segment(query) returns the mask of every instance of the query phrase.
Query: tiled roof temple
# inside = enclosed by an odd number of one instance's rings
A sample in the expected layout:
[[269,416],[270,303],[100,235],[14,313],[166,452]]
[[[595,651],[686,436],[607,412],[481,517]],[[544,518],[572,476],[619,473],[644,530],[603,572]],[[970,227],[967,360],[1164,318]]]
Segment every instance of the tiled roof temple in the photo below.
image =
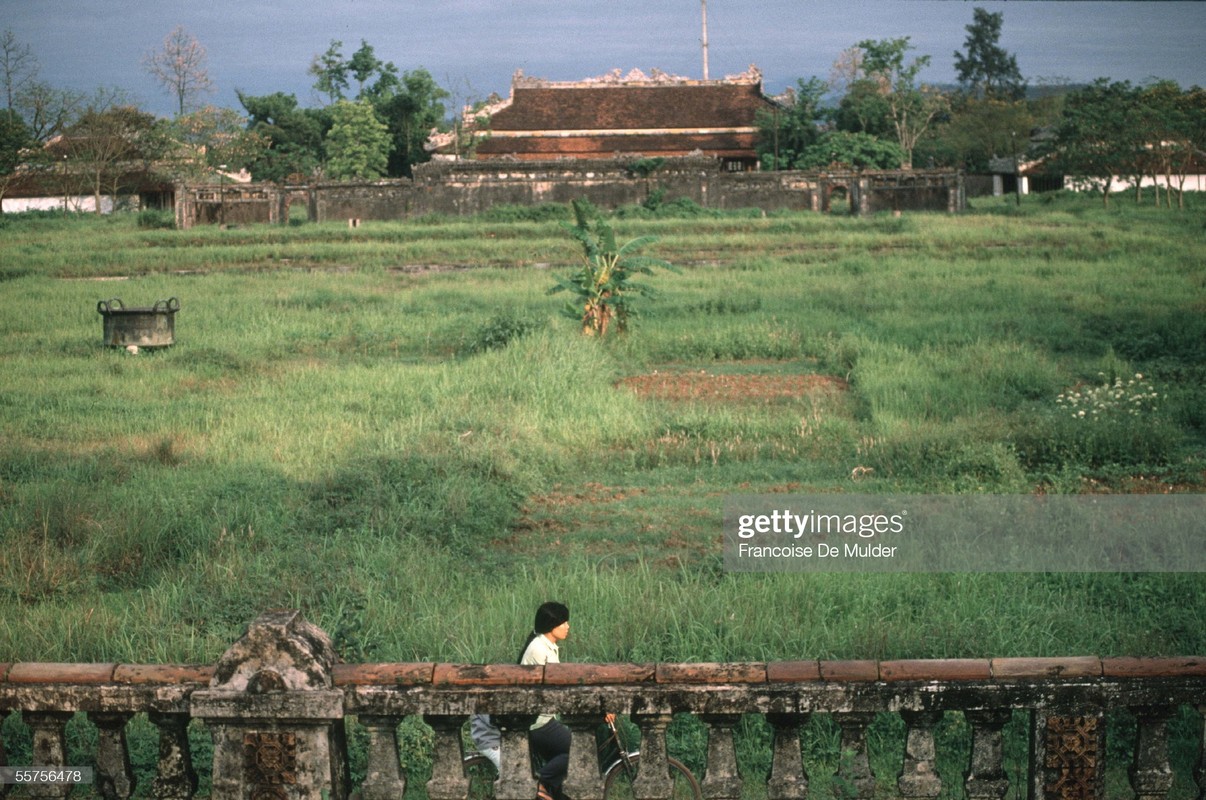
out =
[[[743,162],[752,167],[756,161],[757,113],[774,107],[774,102],[763,94],[761,73],[753,66],[746,73],[708,82],[668,75],[656,70],[648,75],[636,69],[624,75],[618,70],[601,77],[574,82],[557,82],[525,77],[520,72],[514,75],[510,97],[465,115],[470,130],[480,137],[475,149],[476,158],[553,159],[557,158],[596,159],[626,155],[652,157],[702,155]],[[451,137],[433,137],[431,148],[441,155],[452,151]]]

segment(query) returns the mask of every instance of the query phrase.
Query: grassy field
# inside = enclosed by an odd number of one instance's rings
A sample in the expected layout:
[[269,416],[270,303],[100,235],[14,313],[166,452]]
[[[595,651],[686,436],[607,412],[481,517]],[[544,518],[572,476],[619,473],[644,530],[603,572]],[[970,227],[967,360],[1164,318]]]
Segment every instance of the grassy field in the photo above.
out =
[[[769,492],[1064,493],[1201,492],[1206,484],[1206,234],[1201,197],[1183,214],[1057,195],[1025,202],[978,201],[968,214],[854,218],[802,214],[654,217],[630,210],[614,221],[620,236],[659,236],[648,252],[680,267],[648,280],[659,289],[627,336],[602,342],[582,338],[547,291],[578,254],[558,222],[568,209],[508,210],[478,219],[174,231],[140,229],[133,218],[0,217],[0,619],[0,660],[212,663],[262,609],[297,606],[332,635],[346,660],[512,661],[538,602],[556,597],[573,608],[574,632],[564,654],[575,661],[1206,654],[1206,576],[1199,574],[729,574],[721,566],[721,509],[725,495]],[[102,346],[97,302],[117,296],[131,307],[177,296],[176,346],[135,356]],[[1092,425],[1067,413],[1059,396],[1139,374],[1159,397],[1135,415],[1104,412]],[[743,768],[758,773],[768,755],[765,724],[752,719],[740,732]],[[814,730],[817,752],[833,755],[833,730]]]
[[[682,269],[649,279],[659,289],[628,336],[604,342],[581,338],[546,290],[577,255],[557,220],[478,219],[176,231],[139,229],[132,218],[5,217],[0,223],[0,260],[6,311],[0,322],[4,388],[0,401],[0,659],[212,662],[262,608],[295,605],[332,633],[349,659],[509,660],[534,605],[558,596],[575,608],[575,660],[1206,653],[1206,579],[1192,574],[736,575],[720,569],[720,507],[725,494],[784,491],[972,493],[1202,491],[1206,326],[1201,208],[1179,214],[1129,206],[1105,214],[1087,198],[1059,197],[1022,206],[984,200],[968,214],[851,218],[804,214],[616,219],[620,236],[658,235],[650,251]],[[175,296],[181,299],[175,347],[136,356],[102,347],[96,301],[119,296],[129,307]],[[1058,395],[1138,373],[1160,394],[1154,408],[1089,424],[1063,413]]]

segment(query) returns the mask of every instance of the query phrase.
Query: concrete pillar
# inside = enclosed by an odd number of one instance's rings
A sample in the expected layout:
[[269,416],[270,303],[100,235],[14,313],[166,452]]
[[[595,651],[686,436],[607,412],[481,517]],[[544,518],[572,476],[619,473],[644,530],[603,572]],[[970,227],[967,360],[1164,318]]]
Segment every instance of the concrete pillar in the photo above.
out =
[[1133,763],[1129,771],[1130,782],[1138,800],[1165,800],[1173,782],[1173,774],[1168,755],[1167,721],[1172,715],[1174,709],[1167,707],[1136,709],[1138,729]]
[[733,731],[740,720],[740,714],[704,714],[700,717],[709,730],[706,774],[701,786],[704,798],[708,800],[737,800],[741,795],[742,781],[738,772]]
[[571,746],[567,777],[563,787],[566,794],[575,800],[603,800],[603,784],[600,772],[595,733],[600,724],[599,714],[573,715],[561,715],[561,720],[571,731]]
[[148,714],[149,721],[159,729],[159,740],[157,774],[152,787],[153,796],[159,800],[190,800],[197,791],[198,779],[192,764],[188,735],[189,716],[182,713],[163,713],[152,710]]
[[[427,783],[427,792],[429,800],[460,800],[467,796],[469,782],[464,772],[462,750],[461,729],[466,719],[464,715],[424,715],[424,720],[434,730],[434,749],[431,779]],[[383,800],[390,795],[381,795]],[[395,745],[395,764],[397,758]],[[392,797],[401,797],[400,793]]]
[[365,800],[388,800],[401,797],[406,790],[406,776],[402,771],[400,764],[397,731],[400,720],[394,716],[363,715],[358,719],[368,733],[367,762],[366,776],[360,787],[361,797]]
[[1008,790],[1009,782],[1003,767],[1003,727],[1010,720],[1011,710],[994,710],[966,712],[966,716],[972,728],[972,748],[969,768],[964,780],[967,796],[973,800],[1000,800]]
[[632,714],[632,719],[641,731],[641,768],[633,785],[634,796],[639,800],[648,800],[670,797],[673,791],[673,782],[669,774],[667,762],[666,731],[672,719],[671,713]]
[[905,755],[897,785],[902,796],[912,798],[936,798],[941,794],[942,782],[936,770],[936,752],[934,730],[943,713],[936,711],[902,711],[901,715],[907,726]]
[[[32,711],[23,713],[23,718],[32,731],[33,766],[67,766],[65,728],[73,713],[69,711]],[[70,784],[31,784],[28,788],[29,796],[37,798],[65,798],[72,788]]]
[[491,714],[492,721],[499,727],[501,733],[500,764],[499,777],[495,785],[495,797],[499,800],[531,800],[535,795],[536,781],[533,775],[531,755],[528,734],[535,716],[528,714],[517,715],[505,714]]
[[96,791],[107,800],[121,800],[132,796],[136,782],[129,756],[125,728],[132,714],[115,712],[108,713],[92,712],[88,716],[98,729]]
[[799,737],[800,725],[806,720],[806,715],[798,714],[779,713],[766,715],[774,731],[771,772],[767,792],[769,800],[803,800],[808,794],[808,783],[803,767]]
[[841,757],[837,773],[838,781],[851,787],[855,798],[869,798],[873,796],[875,783],[870,767],[866,743],[867,728],[876,716],[872,713],[858,712],[834,714],[834,718],[840,729],[840,745]]
[[192,693],[190,714],[208,724],[214,740],[212,797],[217,800],[346,800],[348,793],[342,692],[334,689],[330,671],[337,658],[328,635],[303,619],[296,609],[267,612],[254,621],[245,635],[223,655],[208,689]]

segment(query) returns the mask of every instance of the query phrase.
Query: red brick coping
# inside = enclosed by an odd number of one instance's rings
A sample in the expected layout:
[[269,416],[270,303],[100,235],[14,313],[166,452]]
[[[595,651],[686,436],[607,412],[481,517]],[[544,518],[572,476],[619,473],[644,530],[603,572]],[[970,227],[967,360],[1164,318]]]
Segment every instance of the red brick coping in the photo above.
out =
[[[998,682],[1059,679],[1063,680],[1206,677],[1206,657],[1121,657],[1107,658],[1082,657],[911,660],[816,660],[761,663],[551,664],[543,667],[502,664],[472,665],[427,663],[384,663],[338,664],[332,669],[335,686],[430,685],[436,687],[619,685],[642,684],[684,684],[741,685],[825,682]],[[0,662],[0,687],[32,684],[207,685],[214,674],[214,666],[178,665],[129,665],[110,663]]]

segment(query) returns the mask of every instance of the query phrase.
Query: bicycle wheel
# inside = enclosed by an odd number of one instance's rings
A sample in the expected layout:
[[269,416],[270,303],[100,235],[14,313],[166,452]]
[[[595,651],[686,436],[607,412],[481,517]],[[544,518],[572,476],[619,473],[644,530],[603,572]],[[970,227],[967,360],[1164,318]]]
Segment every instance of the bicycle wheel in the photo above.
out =
[[[635,800],[632,783],[639,771],[639,756],[631,759],[634,769],[630,775],[622,763],[618,764],[607,773],[604,786],[605,800]],[[698,781],[688,768],[679,761],[671,757],[667,761],[672,784],[671,794],[669,800],[701,800],[702,794]]]
[[469,780],[467,796],[468,800],[491,800],[494,796],[494,784],[499,775],[492,761],[484,755],[478,754],[464,758],[462,764],[464,773]]

